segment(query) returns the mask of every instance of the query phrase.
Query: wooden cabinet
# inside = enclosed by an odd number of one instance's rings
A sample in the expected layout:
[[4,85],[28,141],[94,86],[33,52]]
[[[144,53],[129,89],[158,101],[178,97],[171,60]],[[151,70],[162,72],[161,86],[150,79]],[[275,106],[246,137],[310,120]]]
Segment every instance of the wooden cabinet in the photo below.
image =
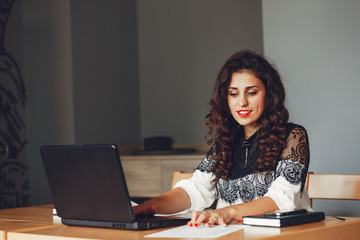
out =
[[176,155],[142,156],[122,156],[121,159],[126,179],[129,192],[131,197],[143,197],[145,198],[157,196],[171,189],[173,172],[177,170],[178,171],[193,172],[194,170],[205,156],[205,154],[193,154],[191,155]]

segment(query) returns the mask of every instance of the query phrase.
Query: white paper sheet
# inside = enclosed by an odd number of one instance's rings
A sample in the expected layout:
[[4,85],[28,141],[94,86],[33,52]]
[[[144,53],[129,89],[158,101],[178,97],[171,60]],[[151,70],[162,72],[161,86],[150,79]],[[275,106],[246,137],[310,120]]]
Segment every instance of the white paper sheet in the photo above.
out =
[[202,224],[198,227],[190,227],[186,225],[184,226],[178,227],[171,229],[162,231],[152,234],[147,235],[144,237],[155,238],[217,238],[228,234],[248,227],[250,226],[240,225],[229,225],[226,227],[215,225],[211,227],[208,227],[203,224]]
[[153,216],[175,216],[185,218],[191,218],[192,214],[193,213],[188,210],[190,209],[185,210],[180,212],[179,212],[171,214],[156,214]]

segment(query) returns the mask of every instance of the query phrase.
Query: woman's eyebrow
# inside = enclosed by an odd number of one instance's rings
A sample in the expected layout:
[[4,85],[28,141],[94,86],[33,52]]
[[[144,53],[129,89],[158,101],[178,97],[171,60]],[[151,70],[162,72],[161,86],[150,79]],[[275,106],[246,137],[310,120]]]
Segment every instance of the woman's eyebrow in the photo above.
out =
[[[255,85],[253,86],[249,86],[244,89],[247,89],[258,88],[260,87]],[[229,89],[235,89],[235,90],[239,88],[235,87],[231,87],[230,85]]]
[[253,85],[255,86],[250,86],[246,87],[246,89],[259,88],[259,86]]

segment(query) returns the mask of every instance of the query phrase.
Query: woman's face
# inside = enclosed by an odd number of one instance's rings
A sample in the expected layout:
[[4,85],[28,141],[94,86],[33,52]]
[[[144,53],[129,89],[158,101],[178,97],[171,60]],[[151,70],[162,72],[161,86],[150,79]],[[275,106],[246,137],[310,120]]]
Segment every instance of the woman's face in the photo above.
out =
[[264,112],[265,104],[265,100],[266,90],[264,85],[262,81],[255,76],[252,72],[246,71],[240,72],[234,72],[232,75],[231,81],[228,92],[228,105],[232,115],[237,122],[244,127],[245,136],[246,140],[248,138],[259,129],[257,121]]

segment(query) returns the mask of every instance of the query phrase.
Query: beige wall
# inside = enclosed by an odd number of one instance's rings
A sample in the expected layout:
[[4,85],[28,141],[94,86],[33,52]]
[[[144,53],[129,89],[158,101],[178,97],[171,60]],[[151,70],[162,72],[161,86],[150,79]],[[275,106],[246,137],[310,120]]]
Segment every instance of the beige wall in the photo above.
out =
[[[360,74],[360,25],[360,1],[352,0],[339,1],[335,0],[265,0],[263,4],[264,34],[264,51],[277,65],[283,77],[288,96],[288,105],[292,116],[292,120],[306,127],[309,133],[311,153],[310,170],[319,173],[360,174],[360,168],[358,152],[360,112],[359,108],[360,98],[359,92],[360,88],[359,78]],[[341,215],[360,216],[359,201],[314,201],[314,207],[319,210],[323,210],[329,215]]]

